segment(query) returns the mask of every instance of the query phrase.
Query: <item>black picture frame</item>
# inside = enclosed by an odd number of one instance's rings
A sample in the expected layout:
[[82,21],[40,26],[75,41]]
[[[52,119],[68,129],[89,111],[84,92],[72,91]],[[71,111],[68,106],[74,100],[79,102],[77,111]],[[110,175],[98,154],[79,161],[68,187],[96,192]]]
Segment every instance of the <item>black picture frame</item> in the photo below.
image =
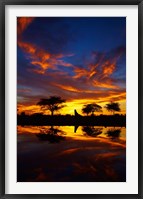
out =
[[[118,199],[122,198],[123,199],[143,199],[143,133],[143,124],[142,120],[143,110],[143,77],[142,79],[143,71],[143,0],[75,0],[34,0],[0,0],[0,64],[0,121],[0,198],[12,198],[10,199],[17,198],[47,198],[51,199],[68,198],[94,198],[107,199],[105,198],[111,199],[113,198]],[[5,147],[6,149],[5,140],[5,127],[6,123],[5,118],[5,89],[6,91],[5,84],[5,5],[138,5],[138,86],[138,143],[138,194],[108,194],[104,195],[100,194],[89,194],[91,195],[85,194],[78,194],[80,195],[72,194],[62,194],[58,195],[52,194],[26,194],[22,195],[12,194],[5,194]]]

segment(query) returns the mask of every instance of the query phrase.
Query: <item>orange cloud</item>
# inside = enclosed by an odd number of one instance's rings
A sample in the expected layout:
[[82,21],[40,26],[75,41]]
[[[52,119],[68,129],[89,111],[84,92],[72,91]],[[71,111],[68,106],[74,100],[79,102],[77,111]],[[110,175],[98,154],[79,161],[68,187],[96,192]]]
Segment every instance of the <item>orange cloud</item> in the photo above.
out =
[[76,88],[72,86],[65,85],[57,84],[53,84],[56,86],[67,91],[76,92],[82,92]]
[[76,79],[80,79],[79,78],[88,76],[89,72],[88,70],[83,68],[75,67],[74,70],[75,74],[74,78]]
[[18,46],[23,49],[23,51],[30,54],[30,55],[34,55],[36,52],[36,46],[22,41],[18,41]]
[[41,110],[39,106],[33,105],[26,105],[18,104],[18,114],[22,113],[20,112],[25,112],[27,114],[31,114],[36,113],[39,112],[37,113],[41,112]]
[[57,60],[56,65],[59,65],[67,67],[72,67],[74,66],[70,63],[68,63],[62,60]]
[[29,72],[31,72],[42,75],[46,72],[45,71],[40,69],[28,69]]
[[[72,98],[69,92],[71,92],[71,95],[74,95],[74,99],[84,99],[85,105],[89,101],[95,101],[98,103],[106,103],[112,100],[119,101],[125,101],[126,93],[121,90],[119,85],[117,85],[115,81],[111,76],[116,70],[118,60],[122,54],[122,49],[118,52],[115,53],[111,56],[107,54],[103,53],[94,53],[94,61],[91,56],[91,63],[87,63],[85,67],[74,66],[73,64],[64,61],[63,58],[72,56],[75,54],[63,54],[61,53],[57,54],[53,54],[48,52],[42,48],[34,44],[23,41],[22,37],[19,37],[26,29],[32,22],[35,18],[27,17],[18,18],[18,45],[23,51],[31,64],[32,67],[28,68],[28,71],[42,75],[46,75],[47,79],[43,83],[39,83],[43,90],[47,91],[49,89],[60,94],[66,96],[70,99]],[[76,105],[75,100],[69,104],[70,108],[67,107],[62,110],[61,109],[61,113],[72,113],[75,108],[81,111],[82,105],[83,105],[80,100]],[[20,107],[21,111],[25,110],[29,113],[33,113],[41,110],[37,110],[37,107],[31,106],[27,107]],[[69,75],[68,70],[63,70],[58,66],[70,67],[73,69],[74,75],[73,76]],[[51,70],[55,72],[52,72],[47,73],[48,69],[53,69]],[[43,86],[49,85],[48,89]],[[24,103],[30,103],[25,100]],[[27,95],[27,99],[31,97]],[[112,93],[110,91],[114,89]],[[34,81],[33,85],[36,83]]]
[[[116,85],[116,81],[113,77],[109,77],[116,71],[117,66],[117,62],[120,57],[123,53],[123,52],[121,49],[119,52],[113,53],[112,57],[108,56],[107,58],[105,53],[97,59],[97,58],[95,59],[95,63],[90,63],[85,67],[87,68],[81,68],[77,66],[77,68],[75,65],[74,70],[75,74],[73,78],[77,80],[78,81],[83,82],[91,88],[91,92],[92,90],[93,94],[95,89],[99,90],[104,89],[109,89],[107,90],[114,89],[119,90],[121,85],[117,84]],[[99,56],[97,55],[95,55],[95,57]],[[83,92],[86,90],[82,90]],[[107,92],[106,95],[108,96]]]
[[[38,71],[42,74],[44,74],[44,71],[49,68],[53,68],[53,69],[56,67],[47,62],[33,61],[32,60],[31,64],[37,66],[38,66],[42,69],[44,70],[40,70]],[[32,70],[35,71],[37,70]]]
[[102,88],[113,89],[119,89],[119,86],[118,86],[114,84],[109,80],[108,81],[106,80],[107,81],[102,81],[102,82],[98,80],[93,80],[93,85],[96,87]]
[[110,75],[114,72],[116,67],[116,63],[111,63],[108,61],[107,60],[103,66],[102,65],[103,73],[103,74],[105,77]]
[[38,68],[30,70],[31,71],[32,71],[39,74],[44,74],[45,72],[48,68],[57,69],[58,64],[59,65],[67,67],[72,67],[73,65],[62,60],[61,58],[69,56],[73,56],[73,54],[68,54],[64,55],[62,54],[58,54],[54,55],[35,45],[27,42],[23,41],[22,36],[22,34],[26,29],[32,22],[34,19],[34,17],[18,17],[17,22],[17,23],[18,45],[27,55],[30,60],[31,58],[31,62],[30,63],[34,66],[38,67]]
[[[39,69],[30,70],[32,71],[40,74],[44,74],[47,69],[49,68],[53,69],[57,69],[58,64],[59,65],[67,67],[71,67],[74,66],[70,63],[68,63],[58,58],[60,57],[64,57],[65,56],[61,54],[59,55],[53,55],[40,48],[33,44],[19,40],[18,42],[18,46],[27,54],[28,54],[28,58],[32,60],[31,61],[30,63],[34,66],[38,67]],[[67,54],[66,56],[68,56]]]
[[27,28],[30,23],[32,23],[32,22],[34,19],[34,17],[18,17],[17,20],[17,31],[18,35],[21,35],[26,28]]

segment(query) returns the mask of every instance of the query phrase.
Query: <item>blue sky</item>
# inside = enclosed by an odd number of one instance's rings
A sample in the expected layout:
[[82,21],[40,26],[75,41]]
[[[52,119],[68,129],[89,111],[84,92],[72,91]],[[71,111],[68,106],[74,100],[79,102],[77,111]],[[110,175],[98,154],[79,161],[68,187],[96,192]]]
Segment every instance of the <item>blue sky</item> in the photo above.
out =
[[126,17],[39,17],[35,18],[25,17],[19,17],[17,23],[17,65],[18,97],[18,104],[23,105],[33,105],[41,98],[46,98],[55,95],[59,95],[69,101],[84,99],[88,101],[89,99],[100,103],[114,100],[119,101],[125,101],[126,85]]

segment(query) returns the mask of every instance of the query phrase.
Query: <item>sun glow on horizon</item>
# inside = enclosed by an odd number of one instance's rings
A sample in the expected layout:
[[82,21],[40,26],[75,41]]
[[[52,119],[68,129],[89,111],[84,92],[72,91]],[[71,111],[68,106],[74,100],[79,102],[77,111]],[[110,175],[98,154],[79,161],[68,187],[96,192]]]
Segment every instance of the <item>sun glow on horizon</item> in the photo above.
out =
[[[74,115],[74,110],[76,110],[79,114],[84,115],[82,112],[82,109],[85,104],[94,103],[96,102],[92,99],[79,99],[77,100],[73,100],[65,103],[65,107],[59,110],[54,112],[55,115],[59,114],[64,115],[68,114],[70,115]],[[47,110],[43,112],[40,106],[36,105],[18,105],[18,114],[22,114],[20,113],[25,112],[26,114],[43,113],[49,115],[50,115],[50,111],[48,110]],[[111,113],[112,112],[108,112],[105,107],[106,104],[110,102],[102,102],[97,104],[102,107],[102,112],[95,112],[95,115],[105,114],[106,115],[110,115]],[[124,100],[120,100],[122,101],[118,101],[120,105],[121,111],[116,113],[122,114],[126,114],[126,101]]]
[[[75,110],[82,115],[82,109],[85,104],[96,103],[102,107],[102,112],[95,113],[95,115],[104,114],[108,115],[112,113],[105,109],[105,104],[112,102],[119,102],[121,111],[115,113],[126,114],[126,17],[117,18],[115,17],[110,18],[106,17],[47,17],[43,18],[39,17],[17,17],[17,44],[18,48],[17,55],[17,69],[18,85],[17,90],[18,108],[17,113],[20,114],[24,112],[27,114],[42,113],[43,111],[40,106],[36,105],[39,100],[48,98],[50,96],[59,96],[66,100],[65,107],[53,113],[64,115],[68,114],[73,115]],[[51,115],[50,111],[46,110],[44,114]],[[111,40],[108,46],[107,43]],[[106,26],[102,24],[109,24]],[[82,32],[82,37],[80,36]]]

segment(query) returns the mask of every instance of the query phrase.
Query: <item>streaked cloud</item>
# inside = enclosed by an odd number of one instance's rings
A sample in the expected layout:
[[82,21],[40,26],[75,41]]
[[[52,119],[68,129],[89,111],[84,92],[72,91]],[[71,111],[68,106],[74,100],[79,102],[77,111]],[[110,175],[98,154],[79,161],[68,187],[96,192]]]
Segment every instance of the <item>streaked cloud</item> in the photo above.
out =
[[[93,101],[102,104],[111,101],[124,101],[124,109],[125,111],[126,89],[125,73],[126,63],[126,50],[125,45],[115,45],[103,51],[98,50],[99,46],[93,50],[93,46],[85,51],[84,40],[81,44],[81,37],[78,37],[78,40],[73,41],[72,48],[68,47],[70,50],[63,50],[65,45],[69,42],[65,42],[60,51],[57,52],[52,50],[58,46],[61,47],[61,43],[63,38],[62,32],[71,33],[65,37],[70,40],[70,35],[73,34],[69,28],[71,25],[66,26],[67,20],[64,25],[64,31],[59,32],[55,32],[56,25],[60,26],[64,18],[48,20],[46,25],[46,18],[43,19],[44,23],[41,23],[42,19],[40,19],[40,23],[33,18],[23,17],[18,19],[18,52],[22,54],[22,59],[18,57],[21,62],[18,62],[20,66],[18,69],[18,103],[24,105],[25,107],[32,106],[41,98],[45,98],[50,96],[57,95],[62,97],[67,100],[67,104],[73,107],[77,99],[79,104],[76,109],[80,110],[82,105],[81,98],[85,104],[87,101]],[[52,42],[53,44],[52,49],[43,45],[43,38],[40,38],[39,31],[47,31],[47,39],[45,36],[45,41],[50,38],[50,47]],[[27,39],[27,33],[32,35],[33,27],[35,32],[38,32],[39,37],[38,41],[29,36],[32,39]],[[66,106],[64,113],[71,111]],[[33,111],[37,109],[36,107],[33,107]],[[104,46],[101,40],[100,45]],[[27,111],[32,111],[30,107]],[[53,28],[51,24],[55,23]],[[93,39],[97,38],[91,35]],[[49,22],[51,26],[47,26]],[[36,27],[40,27],[36,31]],[[68,27],[68,31],[66,31],[66,27]],[[91,41],[89,37],[87,41]],[[88,32],[89,35],[92,32]],[[55,42],[59,42],[59,45]],[[77,50],[81,48],[81,51]],[[74,23],[72,25],[74,28]]]
[[31,22],[32,24],[32,22],[34,19],[34,17],[18,17],[17,20],[17,28],[18,38],[28,26]]

